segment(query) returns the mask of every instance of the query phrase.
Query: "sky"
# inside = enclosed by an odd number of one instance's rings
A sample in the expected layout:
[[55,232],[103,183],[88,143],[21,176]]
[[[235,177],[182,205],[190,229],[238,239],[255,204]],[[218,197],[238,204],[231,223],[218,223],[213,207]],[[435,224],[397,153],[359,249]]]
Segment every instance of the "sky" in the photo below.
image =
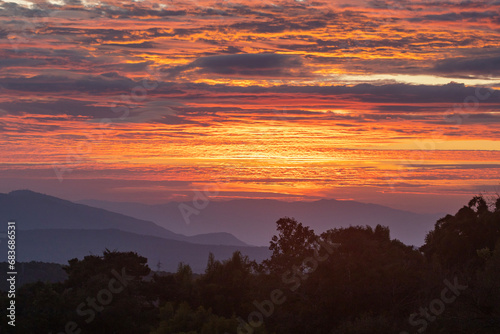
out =
[[375,203],[418,212],[445,212],[457,209],[476,194],[500,191],[500,1],[484,0],[350,1],[296,0],[176,1],[19,0],[14,2],[0,1],[0,193],[25,188],[73,200],[90,199],[152,203],[193,200],[199,190],[214,200],[241,198],[260,198],[292,201],[331,198]]

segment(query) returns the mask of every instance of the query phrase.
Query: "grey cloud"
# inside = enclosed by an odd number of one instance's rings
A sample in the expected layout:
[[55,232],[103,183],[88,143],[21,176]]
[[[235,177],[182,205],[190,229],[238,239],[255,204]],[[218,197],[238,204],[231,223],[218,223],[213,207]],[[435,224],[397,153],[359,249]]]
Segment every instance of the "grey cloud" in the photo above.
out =
[[[284,99],[289,95],[292,97],[298,94],[302,94],[324,98],[339,98],[365,102],[377,103],[383,106],[388,104],[437,103],[450,103],[450,108],[456,103],[463,104],[466,97],[476,95],[476,87],[468,87],[463,84],[453,83],[440,85],[382,84],[384,85],[362,84],[351,86],[340,85],[322,86],[294,86],[284,85],[272,87],[252,86],[245,87],[196,83],[184,83],[164,81],[154,92],[154,96],[170,96],[183,95],[181,99],[198,99],[217,95],[217,99],[221,101],[238,98],[244,103],[247,98],[260,98],[262,93]],[[133,80],[123,77],[116,73],[107,73],[102,75],[73,77],[42,75],[28,78],[20,77],[0,78],[0,85],[8,90],[44,92],[71,92],[76,91],[96,94],[114,92],[121,92],[130,93],[131,88],[136,87],[139,83]],[[216,56],[199,58],[186,66],[175,67],[174,70],[180,72],[191,69],[206,73],[213,73],[225,75],[285,75],[289,69],[301,63],[299,58],[293,56],[273,54],[237,54],[239,55]],[[492,95],[482,102],[486,104],[500,103],[500,91],[496,90]],[[172,69],[168,69],[164,77],[173,76]],[[481,94],[486,94],[485,89],[481,89]],[[337,104],[336,100],[332,100],[332,105]],[[385,107],[381,107],[388,111],[395,112]]]
[[4,102],[0,103],[0,108],[11,114],[54,115],[87,116],[94,118],[114,118],[119,117],[108,107],[104,107],[92,106],[92,101],[78,101],[66,99],[63,99],[50,102],[26,102],[22,101]]
[[0,59],[0,68],[17,67],[31,67],[36,66],[45,65],[49,62],[43,59],[16,58],[2,58],[4,59]]
[[482,75],[487,76],[496,75],[500,75],[500,56],[492,56],[494,57],[458,58],[452,58],[438,61],[434,67],[434,71],[438,73],[449,74],[457,74]]
[[6,89],[12,90],[23,91],[54,92],[69,91],[73,91],[94,93],[98,93],[114,91],[130,91],[136,84],[133,80],[117,75],[112,75],[111,74],[94,76],[90,75],[86,76],[81,76],[76,79],[59,75],[39,75],[28,78],[23,77],[5,78],[0,78],[0,85]]
[[231,55],[223,55],[211,56],[199,58],[187,65],[183,66],[178,66],[168,70],[172,77],[190,69],[196,69],[201,73],[211,73],[225,75],[265,76],[277,76],[290,75],[290,71],[302,67],[302,61],[300,56],[279,54],[235,54]]
[[[235,93],[231,98],[249,96],[247,95],[235,95],[238,94],[254,94],[257,99],[259,93],[291,94],[305,94],[329,96],[344,96],[351,97],[358,101],[388,103],[422,103],[423,101],[427,103],[443,102],[456,103],[462,103],[467,96],[475,96],[476,92],[476,87],[468,87],[463,84],[454,83],[450,83],[445,85],[421,85],[399,84],[380,85],[364,84],[352,86],[337,85],[327,86],[289,86],[285,85],[274,87],[262,87],[256,86],[242,87],[219,85],[195,84],[183,84],[184,89],[188,91],[190,90],[214,92]],[[500,91],[496,90],[487,100],[488,103],[500,102]],[[226,96],[219,96],[218,99],[229,98]]]
[[127,4],[120,7],[101,6],[99,9],[107,15],[111,17],[117,17],[121,19],[125,18],[129,18],[141,16],[164,17],[168,17],[185,16],[187,13],[183,10],[152,9],[139,7],[133,4]]
[[155,46],[156,45],[152,42],[142,42],[140,43],[135,43],[119,44],[115,44],[111,43],[107,44],[103,44],[103,45],[110,46],[116,46],[122,48],[122,47],[129,48],[154,48]]
[[102,70],[103,71],[114,72],[118,71],[131,72],[145,72],[149,66],[153,64],[152,60],[147,62],[133,63],[117,63],[101,65],[95,66],[94,69],[98,71]]
[[[299,57],[295,56],[279,54],[239,54],[233,55],[212,56],[200,58],[191,63],[193,67],[201,67],[206,71],[221,74],[231,74],[252,71],[266,71],[293,67],[294,66],[301,66],[302,63]],[[249,72],[250,75],[253,72]]]
[[486,18],[498,18],[499,14],[495,11],[486,11],[482,12],[465,12],[457,13],[453,12],[442,14],[432,14],[419,17],[416,17],[408,19],[410,22],[433,21],[453,22],[465,20],[468,21],[475,21],[479,19]]

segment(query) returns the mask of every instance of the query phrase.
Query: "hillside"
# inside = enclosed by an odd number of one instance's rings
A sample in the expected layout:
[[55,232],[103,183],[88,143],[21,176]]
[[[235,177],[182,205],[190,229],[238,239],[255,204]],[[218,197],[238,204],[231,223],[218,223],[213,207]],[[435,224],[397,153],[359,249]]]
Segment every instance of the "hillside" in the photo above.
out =
[[18,229],[22,230],[45,229],[90,229],[94,230],[109,229],[116,229],[142,235],[146,235],[181,241],[204,244],[244,246],[247,245],[228,233],[205,234],[198,236],[190,237],[173,232],[150,221],[135,218],[103,209],[75,203],[51,196],[42,194],[27,190],[19,190],[4,194],[0,194],[0,221],[16,220]]

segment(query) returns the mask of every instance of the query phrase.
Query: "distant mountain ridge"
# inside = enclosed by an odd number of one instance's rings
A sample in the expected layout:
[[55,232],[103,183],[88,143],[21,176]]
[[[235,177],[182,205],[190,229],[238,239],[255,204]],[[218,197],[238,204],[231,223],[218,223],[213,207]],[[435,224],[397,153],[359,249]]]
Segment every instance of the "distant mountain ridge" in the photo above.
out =
[[205,233],[194,236],[187,236],[173,232],[150,221],[130,217],[123,214],[72,202],[55,197],[26,190],[19,190],[4,194],[0,194],[0,221],[17,220],[17,229],[22,230],[57,229],[91,229],[95,230],[108,229],[116,229],[141,235],[157,236],[167,239],[189,242],[198,244],[244,246],[249,246],[228,233],[221,232],[215,233]]
[[[97,230],[85,229],[46,229],[44,230],[26,230],[17,232],[17,260],[26,262],[31,261],[54,262],[52,263],[67,264],[68,259],[77,258],[81,259],[87,255],[101,255],[105,249],[121,251],[133,251],[147,258],[149,266],[156,270],[157,263],[161,265],[161,270],[175,272],[180,262],[189,264],[195,273],[202,273],[206,267],[209,253],[213,253],[216,259],[223,260],[230,258],[234,251],[239,251],[251,259],[260,262],[270,256],[270,251],[265,247],[216,245],[204,245],[152,236],[136,234],[115,229],[101,229]],[[0,247],[2,254],[6,254],[6,242],[1,242]]]
[[[244,199],[225,201],[212,201],[197,214],[190,215],[188,224],[184,219],[179,208],[180,203],[172,202],[164,204],[152,205],[137,203],[112,202],[93,200],[79,201],[86,204],[135,217],[152,221],[174,232],[189,235],[204,233],[227,232],[250,244],[257,245],[268,245],[271,238],[275,231],[275,222],[280,218],[285,216],[292,217],[312,228],[318,233],[334,228],[345,227],[352,225],[363,225],[375,226],[379,224],[390,228],[392,238],[396,238],[409,245],[419,246],[423,244],[426,233],[432,229],[437,219],[441,218],[445,214],[421,214],[389,208],[384,206],[353,201],[344,201],[329,199],[310,202],[284,202],[276,200]],[[193,203],[185,202],[184,204],[193,208]]]

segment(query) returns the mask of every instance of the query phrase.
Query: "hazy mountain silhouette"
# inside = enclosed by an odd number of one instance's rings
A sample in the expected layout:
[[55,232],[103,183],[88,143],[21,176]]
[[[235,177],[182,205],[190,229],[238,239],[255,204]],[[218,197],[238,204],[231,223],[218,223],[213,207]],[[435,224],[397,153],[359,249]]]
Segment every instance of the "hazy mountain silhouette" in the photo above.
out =
[[0,221],[17,220],[17,229],[22,230],[45,229],[90,229],[94,230],[107,229],[117,229],[138,234],[155,236],[169,239],[201,244],[218,245],[248,246],[246,244],[228,233],[218,233],[187,236],[175,233],[150,221],[143,220],[98,208],[91,207],[87,205],[78,204],[51,196],[38,193],[28,190],[20,190],[0,195]]
[[[48,229],[44,230],[35,230],[17,231],[17,261],[37,261],[67,264],[68,260],[74,258],[80,259],[89,254],[99,255],[106,249],[122,251],[134,251],[148,259],[150,267],[156,269],[157,263],[161,261],[161,270],[175,272],[180,261],[190,265],[194,272],[201,273],[205,269],[210,251],[214,254],[215,258],[220,260],[230,258],[234,251],[239,250],[243,254],[260,262],[269,257],[270,253],[267,247],[208,245],[195,244],[188,242],[138,234],[112,229],[101,229],[97,230],[85,229]],[[0,248],[5,255],[7,243],[1,242]]]
[[[354,225],[368,225],[374,227],[378,224],[390,227],[391,237],[396,238],[405,243],[419,246],[423,244],[426,232],[432,229],[436,220],[445,214],[421,214],[389,208],[381,205],[369,204],[354,201],[322,200],[310,202],[285,202],[274,200],[243,199],[227,201],[212,201],[197,214],[190,215],[188,224],[183,217],[178,202],[156,205],[149,205],[137,203],[112,202],[92,200],[80,201],[84,203],[138,218],[153,221],[159,225],[178,233],[189,235],[202,233],[227,232],[248,243],[255,245],[268,245],[271,237],[275,234],[275,222],[283,216],[293,217],[311,227],[317,232],[322,232],[332,228]],[[195,210],[196,208],[191,201],[184,204]]]

